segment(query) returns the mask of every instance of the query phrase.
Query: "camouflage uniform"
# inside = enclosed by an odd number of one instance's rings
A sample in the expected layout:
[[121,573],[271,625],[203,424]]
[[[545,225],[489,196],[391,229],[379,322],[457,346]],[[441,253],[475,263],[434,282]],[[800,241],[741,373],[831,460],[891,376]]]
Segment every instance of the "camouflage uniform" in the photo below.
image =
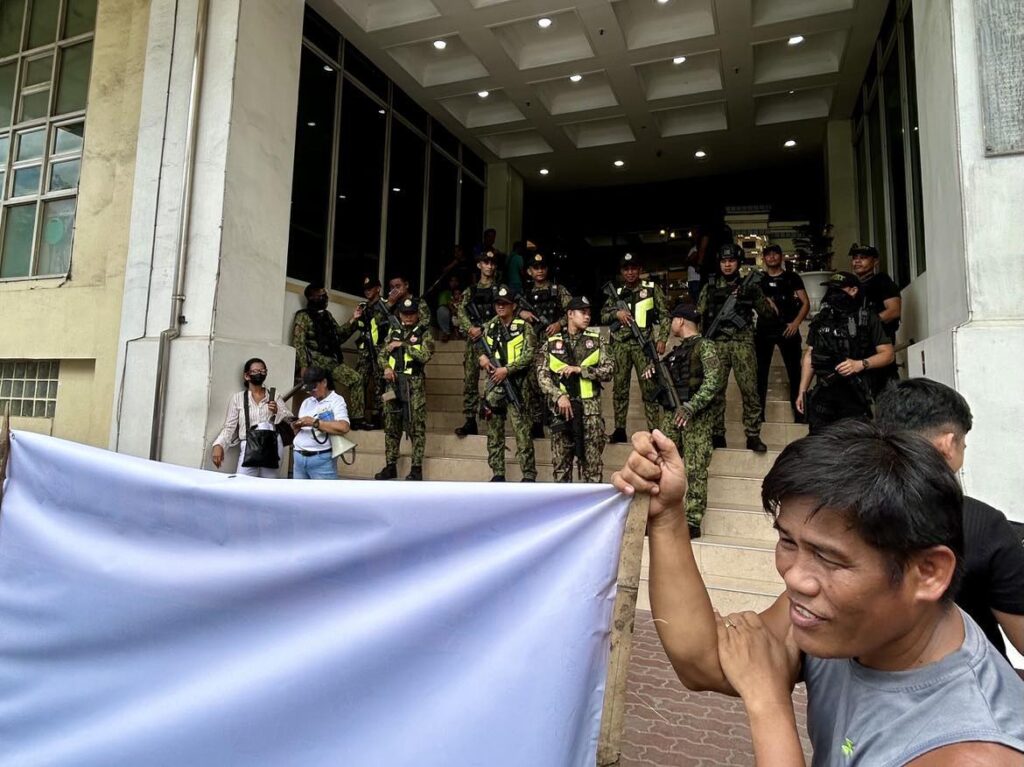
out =
[[[508,403],[502,385],[490,387],[485,392],[485,402],[490,413],[487,430],[488,463],[494,475],[505,476],[505,413],[510,412],[517,447],[516,454],[524,479],[536,479],[536,470],[534,448],[531,436],[531,424],[530,415],[524,404],[523,413],[519,412]],[[507,367],[509,375],[506,379],[522,399],[526,375],[532,363],[536,346],[535,336],[529,324],[518,318],[513,318],[507,329],[510,337],[507,343],[502,343],[499,339],[501,319],[495,316],[484,326],[484,334],[493,352],[498,367]]]
[[[583,368],[580,379],[584,419],[584,438],[586,449],[585,465],[578,467],[585,482],[599,483],[603,481],[603,450],[607,440],[601,406],[601,384],[612,379],[614,363],[606,343],[597,330],[589,328],[578,334],[556,334],[548,338],[542,346],[536,367],[540,387],[552,412],[557,414],[557,401],[564,394],[568,393],[557,371],[570,364],[565,350],[567,346],[576,366]],[[575,445],[571,432],[552,431],[551,444],[554,478],[556,482],[571,482]],[[556,414],[556,419],[561,422],[561,416]]]
[[317,367],[331,372],[335,387],[344,386],[348,396],[346,401],[351,419],[358,421],[363,420],[365,403],[365,380],[359,372],[343,362],[342,344],[357,330],[352,321],[341,326],[328,310],[312,311],[304,308],[295,314],[292,344],[296,351],[296,364],[300,371],[310,367]]
[[[386,316],[383,302],[378,302],[373,305],[366,306],[363,317],[351,321],[355,331],[359,333],[357,344],[359,354],[356,364],[356,370],[363,377],[364,388],[372,383],[373,391],[372,399],[374,412],[382,415],[384,411],[382,396],[386,386],[381,374],[382,369],[376,363],[383,341],[390,329],[390,323]],[[371,365],[371,356],[374,364]]]
[[463,412],[467,419],[475,419],[479,408],[479,378],[481,370],[479,366],[480,347],[468,337],[470,328],[477,324],[470,318],[467,306],[472,301],[479,307],[485,324],[494,314],[494,296],[497,285],[492,281],[485,281],[482,277],[477,284],[463,291],[462,298],[457,307],[455,321],[460,330],[467,335],[464,359],[464,405]]
[[[528,302],[543,316],[534,326],[534,330],[538,337],[544,336],[548,323],[559,321],[563,330],[567,326],[566,309],[572,296],[564,286],[547,281],[528,286],[523,292]],[[546,365],[546,359],[542,357],[540,345],[537,345],[534,362],[528,371],[524,388],[524,400],[535,424],[545,422],[550,412],[546,405],[546,398],[540,390],[537,372],[537,364]]]
[[[757,387],[757,370],[753,321],[750,313],[752,309],[760,314],[773,313],[759,284],[752,282],[736,305],[737,312],[746,316],[748,323],[742,330],[723,324],[712,339],[721,362],[723,384],[711,407],[713,435],[725,437],[726,388],[730,370],[734,370],[736,381],[742,396],[743,424],[746,437],[758,437],[760,433],[760,400]],[[702,328],[708,328],[728,297],[736,288],[739,282],[738,272],[731,281],[720,275],[706,285],[700,294],[697,307],[702,316]]]
[[[665,357],[665,364],[672,378],[681,406],[679,413],[664,413],[661,429],[676,445],[684,459],[688,484],[686,500],[686,511],[688,524],[699,527],[707,507],[707,488],[708,468],[712,455],[713,414],[711,406],[725,382],[715,344],[697,335],[685,339]],[[675,422],[677,417],[683,414],[688,418],[684,429],[680,429]]]
[[[628,327],[623,326],[612,332],[610,348],[614,364],[614,379],[613,400],[615,429],[625,429],[629,402],[630,372],[635,370],[644,400],[644,410],[648,428],[652,430],[657,426],[660,419],[660,407],[654,399],[655,382],[641,377],[650,364],[641,347],[634,339]],[[624,285],[617,286],[617,295],[629,308],[643,334],[657,343],[667,341],[670,323],[664,294],[660,287],[649,281],[641,280],[634,291]],[[601,313],[601,324],[610,325],[617,322],[615,303],[607,299]]]
[[[413,327],[390,328],[378,358],[381,369],[387,368],[406,374],[409,384],[409,406],[410,410],[409,435],[412,445],[412,467],[421,467],[424,459],[426,426],[426,402],[424,368],[434,351],[434,341],[428,325],[421,320]],[[385,404],[385,442],[386,464],[392,465],[398,462],[401,436],[404,429],[402,407],[402,402],[396,397]],[[388,351],[388,344],[393,341],[402,341],[403,348]],[[393,386],[398,390],[397,380]]]

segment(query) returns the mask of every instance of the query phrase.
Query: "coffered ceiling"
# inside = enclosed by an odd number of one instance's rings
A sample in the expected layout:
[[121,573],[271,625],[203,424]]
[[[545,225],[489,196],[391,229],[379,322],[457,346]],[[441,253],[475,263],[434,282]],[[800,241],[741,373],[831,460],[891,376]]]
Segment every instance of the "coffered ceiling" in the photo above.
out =
[[784,168],[788,160],[822,152],[826,119],[849,116],[887,3],[883,0],[587,0],[573,3],[562,0],[313,0],[309,3],[421,105],[489,160],[508,160],[530,183],[562,187],[642,182],[764,168]]

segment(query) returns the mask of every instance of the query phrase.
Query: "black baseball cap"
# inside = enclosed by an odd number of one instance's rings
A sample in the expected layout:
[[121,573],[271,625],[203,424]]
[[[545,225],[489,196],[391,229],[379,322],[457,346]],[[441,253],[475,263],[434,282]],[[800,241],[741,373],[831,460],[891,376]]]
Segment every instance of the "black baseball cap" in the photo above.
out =
[[827,281],[820,283],[820,285],[831,288],[860,287],[862,282],[851,272],[840,271],[833,273]]
[[572,298],[567,307],[567,310],[587,310],[592,308],[591,302],[589,300],[586,296],[582,295]]
[[399,303],[398,309],[399,313],[406,314],[419,313],[419,303],[410,297],[407,297]]
[[365,276],[363,282],[362,287],[364,291],[370,289],[377,287],[381,287],[380,279],[374,276]]
[[541,253],[536,253],[530,257],[528,262],[527,267],[538,268],[547,268],[549,265],[546,256]]
[[495,261],[496,259],[495,253],[489,250],[487,251],[482,251],[477,257],[477,262],[486,261]]
[[511,304],[516,303],[512,292],[507,285],[500,285],[495,294],[494,303],[506,303]]
[[627,252],[620,258],[620,268],[631,266],[640,266],[640,258],[632,253]]
[[696,323],[700,321],[701,317],[693,304],[689,303],[679,303],[672,309],[671,316],[674,318],[682,318]]
[[880,257],[879,251],[876,247],[869,245],[859,245],[854,243],[851,247],[848,255],[851,257],[856,256],[865,256],[877,259]]

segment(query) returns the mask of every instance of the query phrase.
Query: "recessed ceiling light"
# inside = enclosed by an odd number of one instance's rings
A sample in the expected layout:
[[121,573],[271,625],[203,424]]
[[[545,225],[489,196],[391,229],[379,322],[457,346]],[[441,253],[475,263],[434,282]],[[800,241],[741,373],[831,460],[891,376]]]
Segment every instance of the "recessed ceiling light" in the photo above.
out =
[[485,99],[486,98],[490,95],[489,91],[485,90],[481,90],[477,94],[479,98]]
[[623,167],[625,164],[624,160],[618,159],[613,162],[614,167]]
[[308,122],[307,121],[307,126],[310,127],[316,127],[316,122],[312,121]]
[[686,62],[686,56],[678,56],[673,58],[672,63],[675,65],[679,65]]
[[399,193],[401,192],[401,189],[397,187],[393,187],[392,190],[392,192]]
[[574,83],[580,82],[582,79],[582,75],[578,74],[574,74],[569,77],[570,81]]
[[378,114],[383,115],[387,114],[385,109],[379,109],[378,112]]
[[662,4],[663,5],[668,3],[670,1],[668,0],[656,0],[658,4]]
[[687,232],[687,236],[691,238],[693,237],[693,233],[691,229],[690,231]]
[[537,20],[538,27],[545,29],[551,26],[553,22],[550,18],[544,17]]
[[797,142],[793,139],[789,139],[784,142],[784,146],[787,148],[791,148],[796,146]]
[[326,72],[332,72],[335,70],[330,66],[325,64],[324,66],[323,64],[323,70]]
[[346,195],[342,194],[340,195],[338,195],[338,199],[344,200],[347,199]]
[[546,168],[542,168],[539,170],[539,174],[545,176],[549,174],[549,170]]
[[670,233],[669,237],[673,239],[676,238],[676,231],[675,233],[674,231]]
[[788,93],[789,95],[793,95],[795,94],[795,90],[789,90]]
[[702,159],[706,157],[707,153],[703,150],[697,150],[694,156],[698,159]]
[[667,233],[665,229],[661,229],[659,232],[659,234],[663,236]]
[[447,46],[446,40],[434,40],[433,43],[433,47],[438,50],[444,50]]
[[803,35],[793,35],[788,40],[788,45],[793,46],[801,44],[805,39]]

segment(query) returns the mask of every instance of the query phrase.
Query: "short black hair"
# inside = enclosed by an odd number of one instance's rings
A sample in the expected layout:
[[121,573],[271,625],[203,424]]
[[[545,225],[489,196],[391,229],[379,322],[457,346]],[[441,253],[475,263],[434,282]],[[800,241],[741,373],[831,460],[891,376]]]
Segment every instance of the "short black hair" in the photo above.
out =
[[487,228],[483,231],[483,235],[494,234],[496,235],[496,229],[492,228]]
[[304,290],[304,296],[308,299],[315,292],[325,289],[325,284],[321,281],[316,281],[308,283]]
[[333,391],[335,387],[332,372],[328,369],[314,366],[309,368],[303,378],[317,381],[326,380],[328,389],[329,390]]
[[970,431],[974,423],[970,408],[965,398],[952,388],[928,378],[919,377],[890,383],[876,401],[876,424],[885,431],[907,430],[930,436],[937,432],[951,430],[961,438]]
[[781,256],[783,253],[782,249],[779,245],[775,244],[770,244],[763,249],[762,254],[775,253]]
[[957,567],[942,600],[948,602],[957,591],[963,570],[962,490],[940,453],[925,438],[910,432],[884,432],[874,425],[852,420],[841,420],[818,433],[788,444],[765,477],[762,487],[762,507],[774,520],[786,499],[809,498],[815,503],[812,513],[838,513],[844,515],[863,540],[889,558],[891,583],[899,585],[911,555],[937,545],[948,546],[956,555]]

